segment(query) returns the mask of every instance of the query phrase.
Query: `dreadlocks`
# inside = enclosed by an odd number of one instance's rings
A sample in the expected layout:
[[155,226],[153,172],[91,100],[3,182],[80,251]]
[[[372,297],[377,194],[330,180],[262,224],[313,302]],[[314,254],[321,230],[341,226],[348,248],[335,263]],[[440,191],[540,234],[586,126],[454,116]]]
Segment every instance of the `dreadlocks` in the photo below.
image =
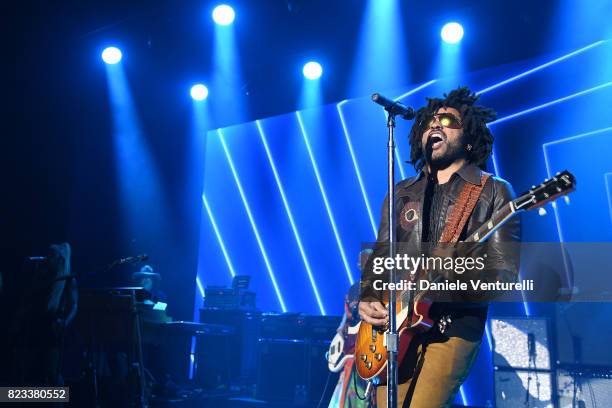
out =
[[473,148],[467,153],[468,162],[473,163],[482,169],[486,169],[486,162],[492,152],[493,136],[486,124],[496,118],[496,112],[491,109],[475,104],[479,97],[467,87],[460,87],[444,95],[444,99],[436,98],[426,98],[428,104],[418,110],[408,138],[411,148],[409,163],[413,165],[418,173],[425,164],[425,158],[422,146],[421,138],[427,122],[439,109],[444,107],[457,109],[462,116],[463,128],[463,140],[465,144],[471,144]]

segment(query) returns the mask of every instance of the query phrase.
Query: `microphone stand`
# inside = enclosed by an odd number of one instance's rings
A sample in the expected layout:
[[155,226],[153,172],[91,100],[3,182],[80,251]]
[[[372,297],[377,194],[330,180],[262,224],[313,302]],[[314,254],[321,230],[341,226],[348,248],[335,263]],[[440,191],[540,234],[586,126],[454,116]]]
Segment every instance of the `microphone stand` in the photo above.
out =
[[[395,119],[397,115],[407,120],[415,117],[415,111],[399,102],[386,98],[378,93],[372,94],[372,100],[383,107],[387,113],[388,143],[387,157],[388,169],[388,197],[389,257],[394,260],[396,252],[396,238],[395,234],[396,230],[395,207],[395,190],[394,163],[395,143],[394,139]],[[387,350],[387,408],[397,408],[398,364],[397,358],[398,348],[398,337],[396,317],[396,294],[395,290],[390,290],[388,300],[389,325],[385,335],[384,343]],[[397,283],[397,278],[395,266],[389,269],[389,282],[393,283]]]
[[[396,324],[396,293],[394,289],[389,292],[388,306],[389,320],[389,326],[385,334],[387,353],[387,408],[397,408],[398,365],[397,357],[398,347],[398,336]],[[388,114],[387,120],[388,134],[388,148],[387,152],[388,174],[388,209],[389,243],[389,258],[395,259],[396,230],[395,207],[394,157],[395,145],[394,139],[395,119],[396,115],[389,109],[385,109]],[[397,280],[395,265],[389,271],[389,281],[394,284]]]

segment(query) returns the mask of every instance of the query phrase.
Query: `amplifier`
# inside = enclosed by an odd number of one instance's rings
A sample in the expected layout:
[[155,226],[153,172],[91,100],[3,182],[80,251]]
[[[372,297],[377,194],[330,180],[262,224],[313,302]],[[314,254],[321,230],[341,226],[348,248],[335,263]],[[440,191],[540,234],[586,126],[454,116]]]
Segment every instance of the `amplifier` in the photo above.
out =
[[612,407],[612,369],[593,368],[581,368],[572,369],[559,369],[557,373],[557,388],[560,408],[587,407]]
[[236,290],[232,288],[220,287],[205,287],[204,306],[207,308],[238,308],[240,302],[240,298]]
[[[536,369],[551,370],[551,361],[548,328],[548,320],[544,318],[504,317],[502,318],[490,318],[490,330],[493,348],[493,365],[497,367],[521,369]],[[530,362],[530,350],[533,357]]]
[[[308,350],[308,364],[309,368],[308,375],[309,380],[308,385],[308,396],[310,401],[317,404],[320,400],[329,401],[331,398],[337,381],[338,375],[329,371],[325,356],[329,349],[330,341],[311,341]],[[325,390],[325,396],[321,395]]]
[[[228,326],[234,328],[234,335],[222,337],[213,333],[204,333],[197,338],[197,373],[196,377],[205,388],[212,386],[235,384],[240,384],[244,386],[250,386],[255,384],[257,377],[257,355],[256,350],[260,327],[261,313],[242,310],[229,310],[213,308],[200,309],[200,322],[212,325],[219,325]],[[216,368],[207,371],[211,362],[217,362],[220,357],[229,358],[222,364],[217,364]],[[219,370],[221,366],[229,368],[223,368],[222,373],[214,373],[215,370]]]
[[341,320],[339,316],[324,316],[289,313],[279,314],[269,313],[262,315],[261,328],[261,336],[264,338],[287,339],[300,339],[330,341],[335,335]]
[[553,408],[552,395],[552,380],[550,372],[546,371],[520,370],[508,370],[496,369],[494,373],[495,396],[496,400],[496,408],[514,408],[519,407],[542,408]]
[[612,367],[612,354],[609,349],[612,342],[612,326],[609,322],[612,311],[612,302],[593,303],[589,302],[556,303],[556,335],[557,359],[560,364],[567,365],[578,364],[588,366]]
[[306,329],[306,337],[313,340],[330,341],[336,335],[337,331],[336,331],[340,324],[341,317],[337,316],[329,316],[307,315],[304,318]]
[[205,288],[204,305],[207,308],[236,309],[255,309],[256,292],[244,291],[232,288],[213,286],[209,286]]
[[[330,399],[334,389],[333,385],[338,377],[330,378],[333,374],[327,369],[327,363],[325,359],[325,354],[329,347],[329,341],[319,341],[279,339],[259,339],[258,350],[259,371],[257,385],[257,397],[266,400],[276,401],[280,403],[298,405],[305,405],[318,402],[322,399],[326,402]],[[325,390],[325,384],[329,380],[331,385]],[[321,394],[326,390],[326,396]]]
[[261,325],[261,337],[273,339],[300,339],[302,340],[306,338],[306,324],[304,315],[296,313],[286,313],[282,314],[270,313],[262,314]]
[[259,339],[258,348],[258,364],[257,397],[263,399],[289,401],[295,404],[305,404],[307,400],[307,384],[308,380],[307,369],[308,343],[302,340]]

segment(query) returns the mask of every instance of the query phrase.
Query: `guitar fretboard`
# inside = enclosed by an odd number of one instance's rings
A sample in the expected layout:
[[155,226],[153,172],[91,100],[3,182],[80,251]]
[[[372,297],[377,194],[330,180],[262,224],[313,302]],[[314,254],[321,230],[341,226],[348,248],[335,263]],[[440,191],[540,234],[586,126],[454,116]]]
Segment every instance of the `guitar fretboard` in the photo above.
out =
[[513,209],[512,202],[509,202],[500,209],[494,213],[492,217],[468,237],[464,242],[480,243],[485,241],[492,233],[510,218],[515,211]]

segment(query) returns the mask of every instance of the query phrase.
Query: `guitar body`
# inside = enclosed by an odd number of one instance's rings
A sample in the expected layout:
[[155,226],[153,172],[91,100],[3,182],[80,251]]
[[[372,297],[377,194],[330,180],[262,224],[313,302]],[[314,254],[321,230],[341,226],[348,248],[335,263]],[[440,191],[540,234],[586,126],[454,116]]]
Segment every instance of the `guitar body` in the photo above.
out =
[[342,370],[347,360],[353,358],[353,354],[345,354],[344,349],[345,342],[343,334],[337,333],[333,339],[330,345],[327,355],[328,367],[331,372],[338,372]]
[[[357,372],[362,379],[370,380],[377,376],[381,384],[386,384],[387,349],[385,345],[385,327],[376,327],[362,321],[359,326],[355,347],[355,357]],[[416,297],[413,307],[412,320],[408,322],[408,307],[402,308],[401,302],[397,302],[397,320],[399,340],[398,349],[398,365],[401,363],[415,335],[429,330],[434,323],[429,316],[429,310],[432,303],[423,293]]]
[[354,358],[355,343],[358,330],[358,325],[353,326],[349,326],[347,331],[346,336],[340,333],[337,333],[332,340],[326,356],[328,367],[331,372],[338,372],[342,370],[346,362],[347,361]]

